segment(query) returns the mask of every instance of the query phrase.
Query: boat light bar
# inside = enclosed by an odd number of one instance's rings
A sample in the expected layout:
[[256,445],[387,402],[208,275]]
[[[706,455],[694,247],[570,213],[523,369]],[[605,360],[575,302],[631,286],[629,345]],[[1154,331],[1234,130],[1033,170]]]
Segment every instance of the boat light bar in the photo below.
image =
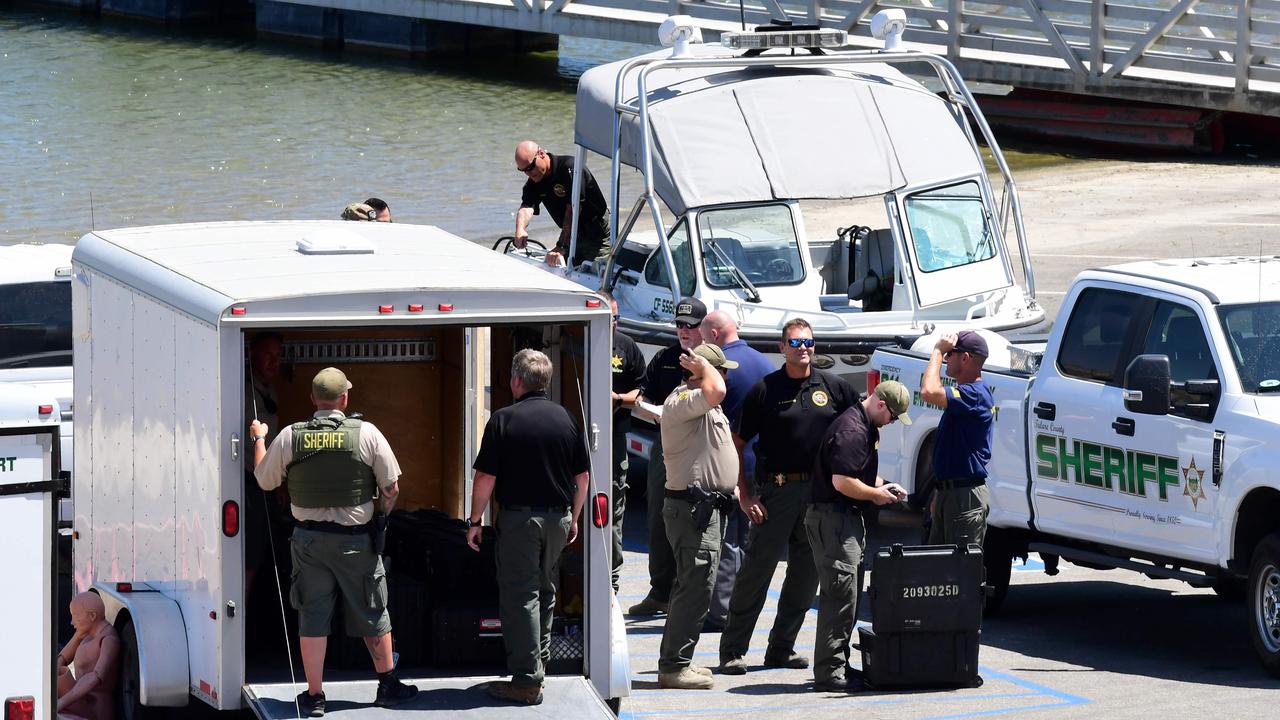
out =
[[772,31],[760,32],[730,32],[721,34],[721,44],[728,48],[738,50],[764,50],[774,48],[838,48],[847,44],[847,32],[835,29],[826,28],[820,29]]

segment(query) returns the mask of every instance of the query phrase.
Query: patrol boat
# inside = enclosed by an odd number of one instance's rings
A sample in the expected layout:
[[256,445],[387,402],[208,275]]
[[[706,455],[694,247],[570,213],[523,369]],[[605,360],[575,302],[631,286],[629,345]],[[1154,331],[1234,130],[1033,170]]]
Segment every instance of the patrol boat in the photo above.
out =
[[[996,140],[956,68],[942,57],[899,47],[906,16],[899,10],[885,10],[872,19],[872,29],[884,49],[853,50],[843,31],[782,29],[723,33],[720,46],[700,45],[700,33],[686,16],[669,17],[660,31],[666,50],[592,68],[583,75],[576,92],[574,199],[578,199],[589,152],[611,158],[609,193],[612,250],[607,258],[550,270],[612,293],[619,303],[619,328],[641,344],[661,346],[674,343],[673,310],[677,298],[691,296],[736,318],[744,341],[776,357],[781,327],[792,317],[808,319],[820,344],[815,363],[844,375],[861,375],[873,348],[947,327],[1007,330],[1042,322],[1016,186]],[[898,69],[905,65],[934,76],[942,91],[936,94]],[[525,260],[541,262],[542,250],[525,249]],[[987,174],[984,151],[999,172]],[[1007,243],[1016,238],[1018,262]]]

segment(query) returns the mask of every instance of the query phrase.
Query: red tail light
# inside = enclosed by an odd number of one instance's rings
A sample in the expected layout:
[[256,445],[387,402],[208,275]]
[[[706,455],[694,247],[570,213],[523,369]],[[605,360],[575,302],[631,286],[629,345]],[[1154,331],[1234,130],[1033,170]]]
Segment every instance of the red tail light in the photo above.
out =
[[592,508],[592,518],[594,526],[601,529],[607,525],[611,516],[609,499],[606,493],[598,493],[594,496]]
[[4,720],[34,720],[35,715],[34,710],[35,704],[34,697],[28,696],[24,697],[16,697],[6,699],[4,705]]
[[602,301],[599,299],[593,298],[586,300],[585,305],[588,308],[598,308],[602,306]]
[[131,582],[118,582],[116,585],[117,592],[122,593],[131,593],[133,590]]
[[53,410],[53,405],[39,405],[38,408],[38,414],[43,415],[47,415],[52,414]]
[[239,525],[239,508],[235,501],[229,500],[223,503],[222,514],[222,530],[225,537],[233,537],[238,533]]
[[866,377],[867,383],[867,387],[866,391],[868,395],[873,393],[880,382],[880,371],[872,369],[873,370],[868,370]]

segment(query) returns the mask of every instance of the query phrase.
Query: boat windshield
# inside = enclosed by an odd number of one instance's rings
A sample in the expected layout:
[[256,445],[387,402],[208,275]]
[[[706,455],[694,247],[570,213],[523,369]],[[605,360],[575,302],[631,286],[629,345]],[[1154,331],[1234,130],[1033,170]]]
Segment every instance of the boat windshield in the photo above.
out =
[[1229,342],[1232,358],[1239,374],[1243,391],[1251,393],[1280,393],[1280,302],[1219,306],[1218,313],[1224,330]]
[[67,366],[71,364],[72,343],[71,316],[71,286],[69,282],[35,282],[0,285],[0,369]]
[[805,279],[805,268],[802,262],[795,228],[790,208],[785,203],[701,210],[697,219],[703,266],[708,285],[714,288],[722,288],[797,284]]
[[995,254],[994,237],[977,182],[969,181],[958,184],[929,190],[911,195],[905,201],[907,219],[919,269],[926,273],[962,266],[992,258]]

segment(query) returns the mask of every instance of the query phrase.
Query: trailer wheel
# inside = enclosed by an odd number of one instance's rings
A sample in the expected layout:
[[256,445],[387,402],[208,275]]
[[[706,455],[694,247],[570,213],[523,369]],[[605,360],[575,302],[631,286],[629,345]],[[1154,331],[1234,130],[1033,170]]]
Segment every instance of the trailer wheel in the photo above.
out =
[[1280,677],[1280,533],[1273,533],[1263,539],[1255,549],[1251,563],[1247,596],[1253,644],[1261,662],[1268,673],[1275,677]]
[[137,633],[131,620],[125,620],[119,631],[121,646],[119,688],[117,695],[119,706],[118,716],[123,720],[156,720],[167,716],[165,709],[142,706],[140,696],[141,688]]
[[983,555],[985,578],[983,604],[983,615],[989,617],[997,614],[1007,595],[1011,577],[1011,569],[1014,556],[1012,547],[1005,532],[998,528],[988,526],[984,542]]

